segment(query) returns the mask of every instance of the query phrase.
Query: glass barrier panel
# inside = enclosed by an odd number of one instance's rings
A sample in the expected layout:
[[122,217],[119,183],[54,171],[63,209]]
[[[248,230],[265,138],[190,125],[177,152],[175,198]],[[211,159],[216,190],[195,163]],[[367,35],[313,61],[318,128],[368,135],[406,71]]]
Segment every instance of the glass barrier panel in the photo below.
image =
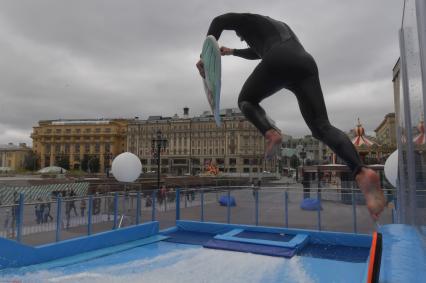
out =
[[268,226],[285,227],[285,199],[284,201],[285,194],[285,190],[276,188],[261,188],[258,190],[259,198],[259,226]]
[[156,220],[160,222],[160,230],[175,226],[176,213],[175,209],[176,205],[175,204],[175,190],[170,188],[161,189],[156,191],[156,198],[157,202],[156,207]]
[[231,211],[231,223],[235,224],[239,224],[256,225],[256,211],[255,207],[256,199],[256,193],[257,189],[247,188],[238,188],[233,190],[231,194],[235,201],[235,206],[232,206]]
[[[227,223],[227,207],[224,202],[220,203],[221,197],[222,200],[227,198],[227,190],[223,188],[210,188],[206,187],[204,194],[204,222],[212,222]],[[231,219],[232,221],[232,216]]]
[[[202,196],[201,188],[196,188],[192,189],[180,189],[180,198],[179,202],[180,206],[180,219],[197,221],[201,221],[201,194]],[[204,193],[204,206],[205,204],[205,199],[206,195]]]

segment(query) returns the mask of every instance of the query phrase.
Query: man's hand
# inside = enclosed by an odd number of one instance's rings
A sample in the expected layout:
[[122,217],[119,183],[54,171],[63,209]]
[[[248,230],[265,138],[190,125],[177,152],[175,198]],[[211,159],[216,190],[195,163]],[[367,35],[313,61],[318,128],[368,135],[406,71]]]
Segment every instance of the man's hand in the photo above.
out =
[[204,78],[205,78],[204,64],[203,63],[201,59],[196,63],[196,66],[199,72],[201,77]]
[[229,55],[233,55],[234,49],[229,48],[222,46],[221,48],[220,46],[220,51],[222,56]]

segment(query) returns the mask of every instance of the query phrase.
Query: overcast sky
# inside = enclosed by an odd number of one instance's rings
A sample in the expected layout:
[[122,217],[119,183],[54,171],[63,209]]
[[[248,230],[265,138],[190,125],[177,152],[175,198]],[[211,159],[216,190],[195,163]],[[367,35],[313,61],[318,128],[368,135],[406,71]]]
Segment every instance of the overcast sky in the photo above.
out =
[[[191,117],[209,109],[200,78],[195,67],[207,29],[215,16],[228,12],[247,12],[263,14],[284,21],[294,30],[307,51],[311,53],[317,62],[330,121],[345,132],[355,126],[358,116],[368,132],[373,132],[386,114],[393,111],[392,69],[399,55],[398,36],[402,13],[403,0],[361,0],[353,1],[329,0],[229,1],[162,0],[150,1],[144,0],[96,1],[81,0],[21,1],[0,1],[0,144],[11,142],[26,142],[31,144],[30,133],[39,120],[64,118],[139,117],[144,119],[151,115],[171,116],[175,114],[182,115],[182,107],[189,106]],[[299,111],[294,95],[287,91],[281,91],[261,103],[285,134],[300,136],[309,133]],[[237,107],[237,98],[242,85],[258,62],[227,55],[222,61],[222,108]],[[238,40],[233,31],[225,31],[218,43],[230,47],[244,47],[245,43]]]

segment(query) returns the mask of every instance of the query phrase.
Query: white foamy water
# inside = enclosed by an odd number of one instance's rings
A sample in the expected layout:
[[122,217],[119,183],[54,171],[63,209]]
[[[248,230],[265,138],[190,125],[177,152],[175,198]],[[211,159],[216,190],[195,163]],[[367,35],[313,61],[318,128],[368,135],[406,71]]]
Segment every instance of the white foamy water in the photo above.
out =
[[174,282],[178,283],[201,282],[213,282],[217,283],[224,282],[310,282],[316,282],[305,269],[301,260],[296,257],[288,259],[250,254],[246,253],[232,252],[199,248],[192,248],[172,251],[150,258],[137,260],[119,264],[99,266],[90,269],[90,262],[82,263],[73,266],[41,271],[16,277],[2,278],[8,280],[16,279],[25,282],[148,282],[163,283]]

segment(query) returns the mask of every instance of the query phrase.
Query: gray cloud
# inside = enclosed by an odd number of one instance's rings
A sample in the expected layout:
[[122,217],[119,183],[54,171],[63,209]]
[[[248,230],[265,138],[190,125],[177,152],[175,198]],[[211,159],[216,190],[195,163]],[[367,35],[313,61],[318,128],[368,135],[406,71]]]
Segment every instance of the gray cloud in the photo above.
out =
[[[262,13],[286,21],[294,30],[306,48],[315,58],[318,63],[323,90],[331,121],[344,131],[352,128],[359,116],[367,131],[373,131],[385,114],[393,111],[391,70],[398,57],[397,32],[400,24],[402,4],[397,1],[340,1],[336,0],[282,1],[129,1],[1,1],[0,6],[0,51],[3,60],[0,66],[0,143],[13,142],[30,142],[31,127],[42,119],[149,116],[157,114],[168,116],[181,112],[184,106],[190,107],[191,115],[197,115],[208,108],[199,77],[194,66],[209,24],[214,16],[230,11]],[[298,110],[296,99],[287,90],[281,92],[261,103],[285,133],[298,136],[309,133]],[[223,61],[223,84],[222,107],[235,107],[240,88],[257,63],[227,56]],[[225,31],[219,43],[232,47],[245,46],[230,32]]]

